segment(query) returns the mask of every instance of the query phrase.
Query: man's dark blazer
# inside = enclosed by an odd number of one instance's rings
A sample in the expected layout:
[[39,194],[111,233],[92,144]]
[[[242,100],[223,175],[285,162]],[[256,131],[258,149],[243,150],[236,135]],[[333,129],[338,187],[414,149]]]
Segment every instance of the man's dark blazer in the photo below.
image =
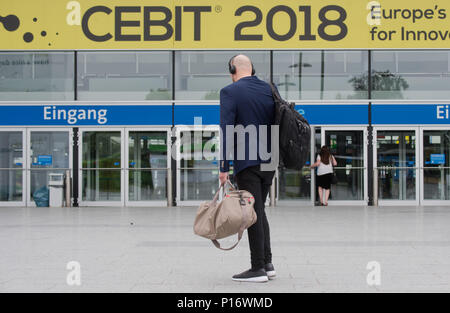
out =
[[[270,85],[254,76],[248,76],[240,79],[236,82],[224,87],[220,92],[220,116],[221,138],[221,153],[220,172],[228,172],[230,168],[230,160],[233,160],[234,175],[248,167],[270,162],[270,158],[265,157],[271,152],[270,135],[270,127],[274,122],[275,110],[275,106]],[[245,128],[250,125],[255,126],[257,138],[253,138],[253,143],[249,141],[249,135],[245,135],[245,141],[237,142],[237,135],[227,131],[226,125],[241,125]],[[267,125],[266,140],[263,140],[260,144],[260,125]],[[233,146],[235,151],[226,151],[227,143],[229,148]],[[242,153],[245,150],[245,155],[242,160]],[[256,158],[252,155],[256,152]],[[238,151],[242,151],[239,156]],[[234,145],[231,145],[234,139]],[[250,148],[252,153],[249,152]],[[241,160],[237,157],[240,156]]]

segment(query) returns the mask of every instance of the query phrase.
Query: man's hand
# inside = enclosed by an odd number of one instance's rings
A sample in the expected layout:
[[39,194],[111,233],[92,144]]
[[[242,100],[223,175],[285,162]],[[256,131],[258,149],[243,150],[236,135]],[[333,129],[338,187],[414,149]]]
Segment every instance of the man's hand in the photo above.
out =
[[229,175],[228,172],[220,172],[219,177],[219,178],[221,185],[224,185],[227,180],[229,179]]

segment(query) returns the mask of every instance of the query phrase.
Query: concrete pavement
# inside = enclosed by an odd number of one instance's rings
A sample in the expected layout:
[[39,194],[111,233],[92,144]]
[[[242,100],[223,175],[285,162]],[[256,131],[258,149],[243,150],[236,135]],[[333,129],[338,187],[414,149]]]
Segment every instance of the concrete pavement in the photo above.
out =
[[[450,207],[307,207],[281,206],[267,209],[271,230],[274,264],[278,274],[276,279],[264,284],[238,283],[231,280],[232,275],[249,268],[249,253],[247,235],[236,249],[230,252],[220,251],[205,239],[195,236],[192,229],[196,208],[188,207],[165,208],[0,208],[0,292],[450,292]],[[233,239],[223,241],[224,246],[232,244]]]

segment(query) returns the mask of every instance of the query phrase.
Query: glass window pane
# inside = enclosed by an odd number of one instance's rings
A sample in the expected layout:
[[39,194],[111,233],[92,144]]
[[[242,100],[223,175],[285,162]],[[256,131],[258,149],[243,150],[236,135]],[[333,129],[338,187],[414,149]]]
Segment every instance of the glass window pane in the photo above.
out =
[[364,169],[355,169],[350,167],[346,169],[339,168],[335,168],[334,172],[337,178],[337,184],[331,185],[330,200],[364,200]]
[[182,201],[191,200],[210,200],[213,198],[219,187],[219,170],[217,169],[204,170],[190,169],[182,169],[180,172],[180,192]]
[[367,87],[368,51],[275,51],[273,55],[274,80],[282,96],[288,99],[294,100],[343,99],[367,99],[368,95]]
[[200,169],[209,168],[218,168],[219,146],[219,131],[182,131],[180,139],[180,160],[181,168],[196,168]]
[[167,199],[166,195],[167,175],[167,170],[129,170],[129,201],[146,201],[165,200]]
[[437,130],[435,131],[424,131],[423,139],[424,151],[424,199],[429,200],[450,200],[450,131],[446,130]]
[[337,167],[341,168],[364,167],[364,146],[363,131],[325,131],[325,144],[329,147],[331,152],[335,158],[338,164]]
[[49,100],[74,100],[74,52],[50,52],[22,53],[18,52],[12,53],[6,52],[0,54],[0,101],[26,101]]
[[414,131],[379,131],[377,134],[377,156],[378,178],[378,195],[380,200],[414,200],[416,197],[416,180],[417,170],[415,169],[416,163],[416,156],[415,152],[416,146],[416,139]]
[[30,148],[31,168],[69,168],[69,133],[61,131],[52,132],[50,131],[32,131],[30,137],[30,141],[31,145]]
[[22,201],[23,187],[23,170],[0,170],[0,201]]
[[167,168],[167,132],[133,132],[129,132],[129,168],[160,168],[158,169]]
[[220,89],[232,83],[230,75],[228,71],[228,61],[235,55],[241,53],[246,55],[251,58],[258,78],[266,81],[270,81],[270,53],[266,51],[210,51],[206,52],[190,51],[181,51],[175,53],[175,68],[176,72],[175,77],[176,94],[175,98],[178,100],[218,100],[220,95]]
[[409,99],[413,100],[422,99],[445,99],[450,97],[450,90],[448,87],[450,84],[450,51],[374,51],[372,55],[372,63],[373,71],[372,76],[373,90],[372,95],[374,99]]
[[83,145],[82,168],[121,168],[121,132],[104,132],[83,132]]
[[305,167],[302,171],[290,170],[284,168],[280,168],[279,174],[279,200],[311,200],[311,170]]
[[426,168],[429,167],[435,168],[436,167],[450,167],[450,131],[446,130],[440,131],[424,131],[423,139],[424,141],[424,164]]
[[172,85],[171,78],[172,68],[171,53],[168,51],[155,52],[80,52],[77,54],[78,76],[77,80],[78,86],[78,100],[127,100],[134,101],[157,100],[168,100],[172,99]]
[[82,199],[85,201],[121,201],[121,170],[83,170],[82,185]]
[[6,169],[7,168],[22,168],[24,163],[23,156],[23,137],[22,132],[16,132],[2,131],[0,134],[0,168]]

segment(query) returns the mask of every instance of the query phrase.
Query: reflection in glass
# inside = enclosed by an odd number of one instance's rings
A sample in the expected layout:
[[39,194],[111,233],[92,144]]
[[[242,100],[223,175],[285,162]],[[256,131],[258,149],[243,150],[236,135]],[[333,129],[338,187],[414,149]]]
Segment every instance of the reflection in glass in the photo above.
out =
[[416,200],[416,169],[381,168],[378,174],[379,194],[378,196],[380,200]]
[[94,131],[83,132],[82,163],[83,169],[92,169],[90,170],[83,170],[82,185],[82,190],[83,200],[88,201],[121,201],[121,131],[92,132]]
[[450,131],[446,130],[440,131],[424,131],[423,137],[424,143],[424,200],[450,200]]
[[349,167],[348,169],[337,168],[334,170],[338,181],[338,183],[331,186],[330,200],[364,200],[364,169],[357,169]]
[[121,132],[108,132],[83,132],[83,149],[82,168],[120,168],[121,164]]
[[22,201],[23,189],[23,170],[22,169],[18,170],[0,170],[0,201]]
[[379,194],[378,196],[380,200],[412,200],[416,199],[416,154],[416,140],[415,131],[377,131],[377,161],[379,186],[378,187]]
[[219,170],[217,169],[202,170],[190,169],[183,169],[180,174],[181,189],[180,192],[181,197],[180,197],[182,201],[189,200],[211,200],[217,191],[219,187]]
[[372,79],[373,85],[372,97],[375,99],[410,99],[414,100],[421,99],[448,99],[450,96],[450,90],[448,87],[450,84],[450,68],[449,64],[450,56],[450,51],[424,51],[373,51],[372,56],[372,61],[373,75]]
[[166,191],[167,179],[167,170],[129,170],[129,201],[144,201],[165,200],[167,195]]
[[270,55],[269,51],[177,51],[175,54],[175,72],[176,100],[218,100],[220,97],[220,90],[224,87],[232,83],[230,75],[228,71],[228,61],[236,54],[242,53],[251,58],[258,78],[266,81],[270,81]]
[[367,99],[368,95],[368,91],[367,84],[364,86],[355,85],[353,80],[364,75],[367,77],[368,61],[368,51],[275,51],[273,55],[274,80],[282,96],[288,99],[297,100],[340,99]]
[[31,200],[34,201],[33,195],[35,191],[44,187],[48,187],[48,178],[49,174],[65,174],[65,170],[69,168],[69,132],[61,131],[32,131],[30,134],[30,160],[31,164],[30,179],[30,192]]
[[135,101],[154,100],[168,100],[172,99],[172,85],[171,78],[172,68],[171,53],[168,51],[153,51],[149,52],[79,52],[77,55],[78,75],[77,79],[78,87],[78,100],[131,100]]
[[74,52],[36,52],[32,53],[24,52],[1,52],[0,57],[0,101],[15,101],[60,100],[74,100]]
[[180,139],[180,164],[181,168],[218,168],[219,146],[219,131],[182,131]]
[[303,171],[290,170],[283,168],[279,168],[279,200],[307,200],[311,199],[311,171],[307,166],[301,170]]
[[121,170],[82,170],[82,183],[83,187],[82,192],[82,199],[85,201],[121,201]]
[[181,191],[180,189],[181,200],[205,200],[212,199],[218,188],[219,184],[218,180],[219,168],[218,160],[219,146],[219,131],[185,131],[181,133],[180,144],[180,173]]
[[339,131],[331,130],[329,131],[325,131],[325,143],[330,149],[331,154],[335,157],[337,164],[334,170],[338,183],[331,186],[330,200],[364,200],[364,135],[363,131]]
[[131,131],[129,134],[129,168],[167,168],[167,132],[139,132]]
[[24,163],[23,156],[23,143],[22,132],[0,131],[0,168],[22,168]]
[[164,200],[166,197],[167,171],[167,132],[139,132],[131,131],[129,135],[129,200],[134,201]]
[[31,168],[69,168],[69,132],[33,131],[32,130],[30,140],[31,145],[30,148]]

